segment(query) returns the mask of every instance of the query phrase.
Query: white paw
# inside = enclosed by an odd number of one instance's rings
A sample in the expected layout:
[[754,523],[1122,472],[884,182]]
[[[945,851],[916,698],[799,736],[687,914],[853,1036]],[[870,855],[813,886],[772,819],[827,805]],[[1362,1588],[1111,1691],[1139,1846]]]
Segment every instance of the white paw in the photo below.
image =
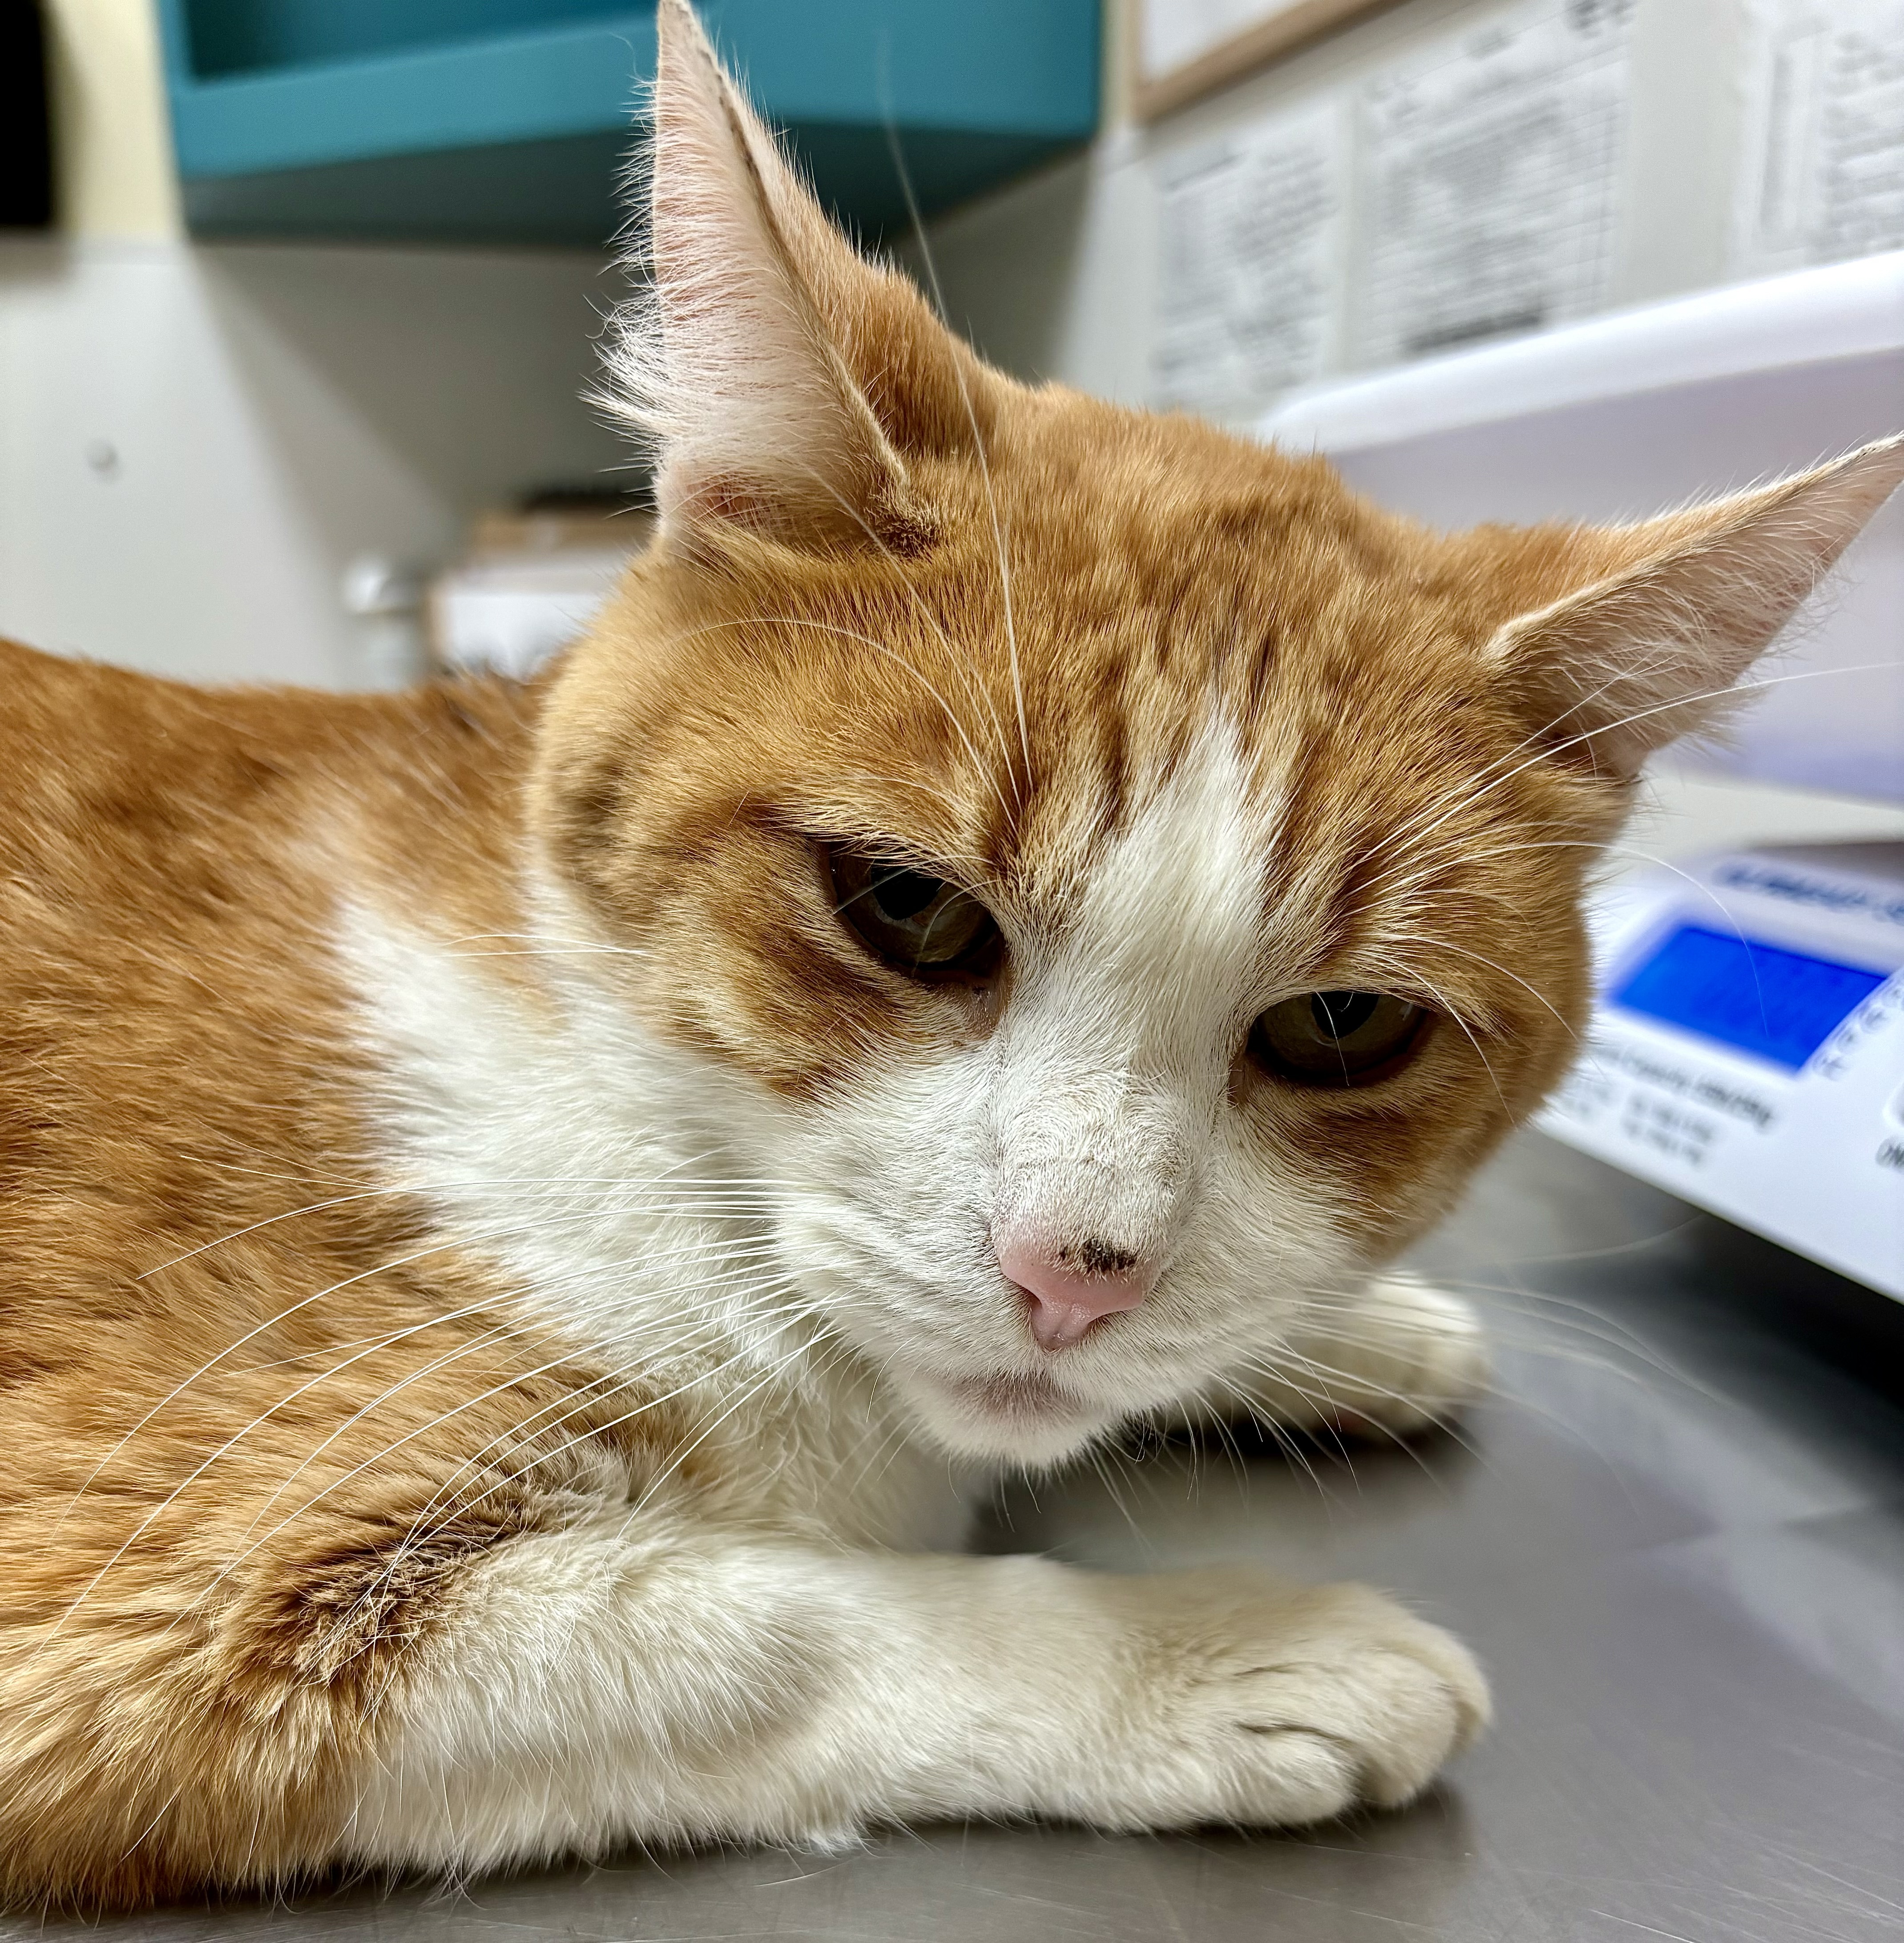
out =
[[1239,1572],[1181,1574],[1156,1583],[1184,1602],[1181,1618],[1158,1626],[1147,1679],[1153,1684],[1130,1750],[1137,1797],[1116,1819],[1124,1825],[1183,1826],[1218,1821],[1258,1825],[1301,1824],[1330,1818],[1357,1806],[1399,1806],[1420,1792],[1449,1757],[1482,1732],[1491,1713],[1486,1683],[1469,1653],[1448,1634],[1414,1617],[1393,1600],[1359,1585],[1294,1588]]
[[1291,1428],[1393,1437],[1447,1423],[1488,1387],[1492,1367],[1485,1330],[1476,1309],[1466,1300],[1402,1271],[1373,1279],[1352,1302],[1321,1309],[1295,1333],[1271,1372],[1259,1366],[1247,1378],[1228,1380],[1212,1388],[1204,1402],[1182,1413],[1190,1423],[1235,1417],[1244,1410]]
[[1337,1346],[1348,1352],[1342,1364],[1349,1377],[1340,1414],[1348,1429],[1368,1426],[1389,1433],[1407,1432],[1447,1420],[1487,1389],[1492,1362],[1481,1317],[1469,1300],[1406,1273],[1396,1273],[1371,1283],[1355,1321],[1356,1335]]

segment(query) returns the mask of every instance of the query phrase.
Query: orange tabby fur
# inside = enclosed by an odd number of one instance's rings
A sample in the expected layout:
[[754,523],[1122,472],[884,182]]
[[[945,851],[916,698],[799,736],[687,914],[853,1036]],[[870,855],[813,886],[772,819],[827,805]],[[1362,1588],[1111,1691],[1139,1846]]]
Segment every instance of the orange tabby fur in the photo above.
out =
[[[1235,1082],[1268,1162],[1335,1209],[1357,1258],[1381,1262],[1418,1233],[1565,1066],[1588,991],[1578,907],[1584,870],[1627,811],[1635,757],[1570,669],[1611,629],[1703,657],[1622,704],[1682,727],[1684,698],[1727,685],[1897,476],[1895,448],[1838,480],[1632,529],[1433,534],[1358,500],[1325,465],[999,376],[948,339],[909,285],[857,262],[757,146],[753,177],[814,332],[870,416],[837,507],[680,455],[664,535],[587,640],[543,681],[442,684],[388,698],[195,690],[6,647],[0,654],[0,1888],[8,1900],[107,1908],[220,1885],[277,1884],[352,1860],[352,1807],[457,1611],[459,1573],[523,1532],[556,1530],[591,1492],[718,1523],[747,1494],[749,1445],[699,1394],[650,1398],[521,1295],[484,1235],[456,1229],[392,1169],[382,1114],[389,1078],[338,943],[346,904],[417,929],[532,1011],[561,1003],[530,936],[545,871],[603,955],[582,967],[654,1039],[799,1111],[851,1088],[864,1061],[982,1040],[1013,1004],[1012,975],[980,992],[917,984],[870,959],[830,916],[810,839],[875,840],[957,868],[1005,921],[1036,933],[1221,714],[1273,817],[1261,920],[1277,990],[1381,984],[1451,1020],[1399,1079],[1367,1092],[1288,1090],[1240,1071]],[[1751,579],[1740,560],[1789,505],[1789,568],[1706,599],[1735,653],[1674,632],[1687,588]],[[401,1539],[470,1466],[483,1478],[416,1549]]]

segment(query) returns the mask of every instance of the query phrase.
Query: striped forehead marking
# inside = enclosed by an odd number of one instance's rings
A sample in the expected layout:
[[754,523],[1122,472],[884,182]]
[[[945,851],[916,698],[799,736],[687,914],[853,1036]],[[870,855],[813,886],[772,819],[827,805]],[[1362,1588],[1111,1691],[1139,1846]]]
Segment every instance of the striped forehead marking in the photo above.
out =
[[1265,876],[1276,809],[1253,774],[1233,725],[1215,716],[1175,760],[1139,793],[1119,829],[1093,846],[1070,916],[1064,957],[1094,986],[1116,985],[1175,1012],[1193,1014],[1230,1005],[1249,978],[1259,951]]

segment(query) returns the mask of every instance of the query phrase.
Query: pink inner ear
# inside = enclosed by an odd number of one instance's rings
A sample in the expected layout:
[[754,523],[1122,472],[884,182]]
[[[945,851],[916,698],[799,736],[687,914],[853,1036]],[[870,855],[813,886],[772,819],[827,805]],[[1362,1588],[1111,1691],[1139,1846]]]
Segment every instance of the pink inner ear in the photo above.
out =
[[1107,1315],[1136,1308],[1154,1288],[1159,1272],[1156,1263],[1138,1261],[1104,1273],[1093,1273],[1055,1260],[1049,1252],[1027,1241],[1013,1238],[997,1248],[997,1259],[1001,1273],[1027,1296],[1029,1309],[1028,1320],[1036,1340],[1046,1350],[1065,1347],[1082,1339],[1094,1324]]
[[769,496],[757,485],[735,475],[713,474],[690,480],[675,500],[680,511],[691,520],[720,520],[759,530],[769,530],[774,523],[773,506]]

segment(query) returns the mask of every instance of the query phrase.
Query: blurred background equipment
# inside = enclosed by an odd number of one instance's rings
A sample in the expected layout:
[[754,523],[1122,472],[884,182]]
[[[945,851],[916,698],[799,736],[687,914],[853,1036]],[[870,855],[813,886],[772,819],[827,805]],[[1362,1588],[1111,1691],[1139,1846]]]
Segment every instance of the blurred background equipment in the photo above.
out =
[[52,220],[53,195],[45,28],[39,0],[0,0],[0,229],[43,228]]
[[465,554],[435,578],[428,589],[428,637],[434,665],[450,672],[495,671],[516,677],[527,676],[586,630],[631,558],[648,543],[655,519],[646,494],[570,491],[532,494],[513,512],[488,514],[477,522]]
[[421,618],[423,595],[420,577],[414,569],[376,553],[359,555],[346,566],[340,594],[344,611],[358,625],[358,662],[365,686],[386,689],[401,688],[421,680],[428,671]]
[[[892,0],[708,0],[708,21],[839,213],[923,273],[929,246],[950,320],[1015,373],[1250,426],[1289,391],[1759,276],[1904,249],[1904,0],[980,0],[954,8]],[[625,288],[609,247],[653,33],[653,0],[48,0],[56,230],[0,236],[0,628],[54,646],[199,678],[272,677],[343,685],[386,680],[339,592],[360,559],[401,562],[425,579],[465,554],[475,522],[552,481],[592,490],[625,456],[582,404],[599,320]],[[895,146],[920,195],[924,234],[910,235]]]

